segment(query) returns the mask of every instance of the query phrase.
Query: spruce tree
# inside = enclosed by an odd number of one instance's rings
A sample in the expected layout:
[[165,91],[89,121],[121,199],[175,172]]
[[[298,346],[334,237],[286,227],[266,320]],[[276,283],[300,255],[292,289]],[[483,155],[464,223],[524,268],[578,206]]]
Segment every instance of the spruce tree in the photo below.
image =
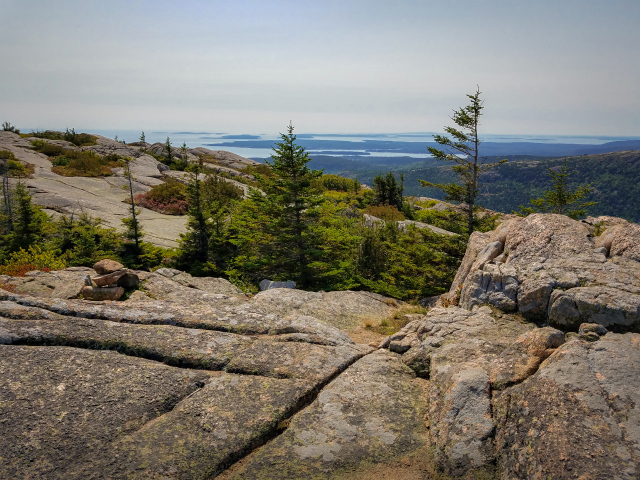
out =
[[39,243],[46,235],[45,231],[48,218],[46,214],[38,207],[32,203],[32,198],[24,184],[19,181],[14,190],[15,206],[12,219],[12,230],[6,237],[6,242],[9,253]]
[[311,170],[308,166],[310,159],[302,146],[295,144],[296,137],[290,123],[285,134],[281,134],[281,142],[276,143],[270,160],[266,162],[271,168],[272,175],[255,175],[260,191],[253,190],[248,201],[244,205],[235,223],[236,235],[234,241],[241,251],[235,263],[240,272],[253,272],[253,281],[260,281],[255,275],[270,275],[272,279],[293,280],[302,288],[309,287],[313,281],[312,263],[318,259],[321,254],[318,235],[315,234],[318,209],[322,199],[314,183],[323,173],[319,170]]
[[479,179],[482,173],[506,161],[506,159],[496,163],[484,163],[479,154],[480,141],[478,131],[484,103],[480,97],[481,93],[478,87],[475,93],[466,95],[470,101],[469,105],[453,111],[452,119],[457,127],[445,126],[444,129],[452,138],[442,135],[434,135],[434,141],[443,147],[440,149],[428,147],[429,152],[437,159],[453,163],[452,169],[458,176],[462,184],[436,184],[423,180],[419,180],[423,186],[441,189],[445,194],[445,199],[463,203],[464,210],[467,218],[467,228],[469,236],[474,230],[474,210],[479,190]]
[[169,165],[170,167],[173,162],[173,151],[169,136],[167,137],[164,148],[165,158],[166,159],[162,162],[165,163],[168,167]]
[[13,153],[9,151],[0,151],[0,174],[2,178],[3,208],[2,220],[3,228],[7,233],[13,230],[13,219],[11,195],[9,181],[9,160],[16,158]]
[[587,209],[597,203],[596,201],[580,202],[593,191],[592,184],[578,186],[574,189],[570,188],[569,183],[569,178],[572,174],[567,165],[567,160],[565,159],[563,164],[558,171],[548,168],[548,175],[551,181],[552,187],[544,192],[543,196],[539,198],[530,200],[531,207],[520,206],[520,214],[527,215],[536,212],[541,212],[563,214],[575,219],[587,214]]
[[203,200],[202,189],[202,178],[201,178],[203,167],[200,162],[189,167],[189,171],[193,174],[191,180],[187,186],[188,207],[187,233],[181,235],[180,248],[182,252],[181,256],[181,260],[183,264],[196,262],[200,264],[207,262],[208,258],[210,230],[211,230],[207,220],[207,210]]
[[126,156],[123,160],[125,165],[124,174],[128,181],[131,207],[130,212],[131,216],[128,218],[123,218],[122,221],[126,228],[124,236],[127,241],[124,245],[125,251],[123,257],[130,259],[131,265],[139,268],[141,265],[141,258],[142,250],[141,239],[145,235],[139,223],[137,215],[140,213],[136,208],[133,190],[133,176],[131,170],[132,159]]

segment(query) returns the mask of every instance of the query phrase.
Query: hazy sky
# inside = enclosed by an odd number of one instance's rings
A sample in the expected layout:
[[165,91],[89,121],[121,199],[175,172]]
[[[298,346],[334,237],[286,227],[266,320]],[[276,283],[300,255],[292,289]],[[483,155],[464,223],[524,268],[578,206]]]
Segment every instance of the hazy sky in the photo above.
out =
[[291,119],[298,132],[331,133],[437,131],[450,122],[451,110],[467,103],[465,96],[479,85],[486,103],[481,132],[523,134],[640,135],[640,0],[402,0],[278,1],[258,0],[200,1],[124,0],[0,0],[0,120],[25,128],[165,129],[239,133],[271,133],[282,131]]

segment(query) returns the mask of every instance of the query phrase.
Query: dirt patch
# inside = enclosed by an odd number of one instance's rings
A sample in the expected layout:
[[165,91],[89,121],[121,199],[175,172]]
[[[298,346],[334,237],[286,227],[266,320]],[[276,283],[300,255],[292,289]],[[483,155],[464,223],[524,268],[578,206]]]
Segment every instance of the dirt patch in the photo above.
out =
[[366,344],[375,348],[379,346],[382,341],[386,338],[386,335],[381,334],[363,326],[358,326],[350,331],[346,332],[351,339],[356,343],[362,344]]

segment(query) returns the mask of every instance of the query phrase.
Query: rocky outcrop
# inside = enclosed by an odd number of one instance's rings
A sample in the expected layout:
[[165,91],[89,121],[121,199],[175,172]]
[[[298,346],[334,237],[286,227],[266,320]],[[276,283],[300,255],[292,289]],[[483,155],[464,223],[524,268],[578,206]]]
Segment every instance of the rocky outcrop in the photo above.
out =
[[[121,219],[129,214],[129,206],[124,202],[127,197],[128,181],[122,168],[113,169],[113,175],[105,178],[65,177],[51,172],[52,165],[49,157],[33,150],[31,142],[35,138],[23,138],[12,132],[0,131],[0,150],[10,150],[20,161],[32,164],[35,170],[31,177],[23,180],[33,198],[34,203],[41,206],[50,214],[78,215],[82,213],[101,218],[105,226],[114,228],[119,231],[123,230]],[[97,145],[78,147],[71,143],[61,140],[44,140],[70,150],[90,150],[102,155],[114,154],[132,158],[131,167],[134,178],[133,186],[134,194],[146,193],[153,186],[163,183],[166,175],[182,181],[188,180],[184,173],[175,171],[161,172],[158,168],[161,163],[138,145],[127,145],[108,138],[96,135]],[[186,217],[174,215],[165,215],[142,207],[140,217],[144,225],[146,235],[145,241],[164,247],[176,247],[179,235],[185,231]],[[229,153],[199,148],[188,150],[188,158],[193,162],[208,151],[216,154],[216,161],[222,161],[225,166],[219,168],[230,169],[234,174],[247,175],[234,169],[242,169],[257,162]],[[242,189],[245,193],[249,190],[247,185],[228,178],[220,177]]]
[[615,331],[634,331],[640,328],[640,226],[619,219],[613,224],[606,217],[591,220],[593,224],[576,221],[564,216],[549,214],[536,214],[523,218],[516,218],[503,223],[496,231],[485,234],[473,234],[462,266],[449,294],[450,300],[461,287],[459,305],[468,309],[486,303],[505,311],[517,311],[529,319],[540,322],[547,322],[566,331],[576,331],[581,323],[598,323]]
[[[0,290],[0,424],[11,432],[0,437],[0,478],[192,478],[212,477],[280,432],[290,417],[315,400],[321,388],[373,350],[370,346],[355,344],[345,333],[310,316],[276,314],[252,304],[246,296],[225,281],[217,279],[196,279],[173,269],[157,273],[133,272],[142,279],[140,298],[119,302],[90,302],[84,299],[63,299],[55,296],[58,286],[43,292],[33,288],[30,295]],[[89,268],[66,271],[34,274],[32,278],[88,278]],[[2,285],[21,285],[19,278],[5,277]],[[29,434],[31,448],[24,444],[26,430]],[[166,299],[148,296],[170,292]],[[411,379],[412,371],[398,364]],[[391,448],[404,451],[404,446],[394,444]]]
[[397,301],[364,292],[305,292],[293,289],[270,289],[250,298],[225,280],[193,277],[177,270],[126,271],[116,265],[101,271],[107,282],[135,274],[141,285],[125,301],[88,301],[77,294],[97,277],[92,269],[74,268],[56,272],[31,272],[23,278],[1,277],[0,316],[0,479],[27,478],[76,479],[134,478],[312,479],[428,478],[495,479],[638,479],[640,472],[640,334],[622,331],[633,329],[638,273],[636,227],[610,218],[584,223],[549,214],[507,221],[497,231],[473,235],[450,295],[461,291],[460,306],[432,308],[426,315],[413,314],[405,328],[387,338],[378,348],[354,343],[345,332],[362,319],[387,317],[396,311]]
[[640,406],[638,400],[640,389],[640,334],[608,334],[594,344],[575,339],[560,347],[541,367],[536,374],[525,382],[496,396],[494,402],[495,420],[497,425],[495,442],[502,478],[580,478],[636,479],[640,474]]

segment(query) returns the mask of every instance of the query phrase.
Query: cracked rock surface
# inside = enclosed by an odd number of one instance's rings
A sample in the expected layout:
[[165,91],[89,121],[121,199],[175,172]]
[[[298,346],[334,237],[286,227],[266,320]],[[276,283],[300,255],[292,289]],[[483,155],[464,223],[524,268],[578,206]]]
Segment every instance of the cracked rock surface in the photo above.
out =
[[353,342],[346,332],[364,315],[384,317],[394,312],[394,301],[362,292],[308,292],[273,289],[249,298],[225,280],[197,278],[173,269],[134,273],[142,283],[125,301],[89,301],[78,297],[92,270],[81,268],[0,278],[0,333],[0,479],[7,479],[384,479],[639,479],[640,473],[640,335],[637,330],[637,298],[640,294],[637,226],[609,217],[578,222],[556,215],[536,215],[508,221],[494,232],[473,235],[448,299],[461,290],[460,306],[435,307],[425,315],[406,315],[411,322],[376,348]]
[[581,323],[598,323],[615,331],[640,331],[640,225],[609,217],[590,218],[581,222],[562,215],[548,214],[535,214],[527,217],[510,219],[493,232],[472,234],[465,258],[447,298],[453,300],[460,290],[459,305],[469,310],[477,305],[490,304],[504,311],[517,311],[532,321],[547,322],[565,331],[576,331]]

